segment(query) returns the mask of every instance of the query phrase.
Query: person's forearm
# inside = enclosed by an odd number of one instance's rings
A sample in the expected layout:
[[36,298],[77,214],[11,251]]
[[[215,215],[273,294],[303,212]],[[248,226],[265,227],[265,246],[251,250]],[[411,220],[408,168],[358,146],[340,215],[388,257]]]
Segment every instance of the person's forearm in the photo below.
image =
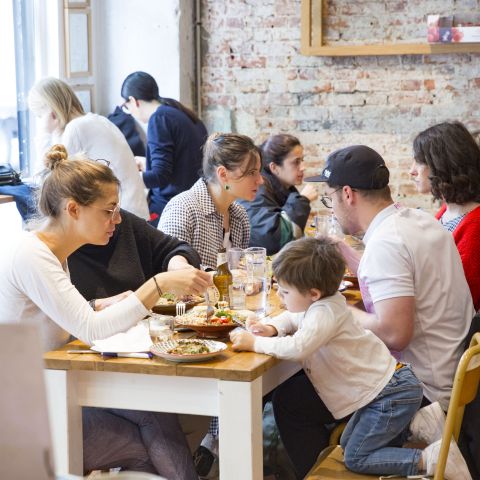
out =
[[376,315],[371,313],[366,312],[355,307],[350,307],[351,310],[354,316],[362,325],[366,329],[371,331],[377,335],[379,328],[379,321]]
[[192,267],[188,262],[186,258],[180,255],[175,255],[169,260],[168,267],[168,271],[178,270]]
[[344,241],[340,241],[338,244],[339,249],[344,258],[348,268],[354,275],[357,275],[358,268],[361,258],[361,253],[353,248]]

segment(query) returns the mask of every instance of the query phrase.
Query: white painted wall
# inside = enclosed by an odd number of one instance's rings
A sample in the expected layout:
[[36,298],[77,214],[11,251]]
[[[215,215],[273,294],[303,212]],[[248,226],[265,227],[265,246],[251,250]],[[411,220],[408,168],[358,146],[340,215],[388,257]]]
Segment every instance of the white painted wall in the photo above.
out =
[[161,96],[172,97],[191,105],[191,94],[188,90],[188,80],[186,86],[181,87],[181,65],[193,65],[193,22],[190,22],[190,29],[182,27],[186,24],[181,16],[191,16],[191,1],[177,0],[97,0],[92,2],[93,32],[93,53],[95,86],[94,99],[97,113],[108,114],[113,110],[115,105],[122,103],[120,92],[122,82],[129,73],[138,70],[149,72],[157,81]]

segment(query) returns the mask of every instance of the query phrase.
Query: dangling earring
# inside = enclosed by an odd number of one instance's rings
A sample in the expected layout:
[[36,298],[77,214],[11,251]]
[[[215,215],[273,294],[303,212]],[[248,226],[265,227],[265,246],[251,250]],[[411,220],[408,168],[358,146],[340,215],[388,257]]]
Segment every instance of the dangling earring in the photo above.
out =
[[225,184],[224,188],[227,192],[230,188],[231,187],[227,184]]

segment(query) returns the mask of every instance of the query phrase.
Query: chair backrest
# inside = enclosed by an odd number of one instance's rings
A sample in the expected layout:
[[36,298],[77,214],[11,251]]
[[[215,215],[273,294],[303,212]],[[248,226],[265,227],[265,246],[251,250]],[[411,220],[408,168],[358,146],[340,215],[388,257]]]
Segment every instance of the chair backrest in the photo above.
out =
[[48,417],[46,391],[44,381],[43,363],[41,341],[38,330],[33,325],[0,324],[0,383],[2,390],[0,397],[0,479],[29,478],[40,480],[54,479],[54,473],[52,447]]
[[457,442],[460,432],[460,428],[462,423],[465,405],[473,401],[477,394],[480,380],[480,333],[475,333],[472,337],[469,348],[463,354],[457,367],[446,421],[442,438],[442,442],[437,467],[435,473],[434,480],[443,480],[448,453],[452,436]]

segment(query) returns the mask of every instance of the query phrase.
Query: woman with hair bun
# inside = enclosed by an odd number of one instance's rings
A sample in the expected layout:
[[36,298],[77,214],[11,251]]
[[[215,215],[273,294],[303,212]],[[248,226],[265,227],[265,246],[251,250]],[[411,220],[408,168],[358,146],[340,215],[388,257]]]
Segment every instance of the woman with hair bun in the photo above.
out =
[[261,146],[262,158],[262,175],[265,183],[259,188],[255,200],[251,202],[241,202],[246,209],[250,219],[251,229],[250,246],[265,246],[268,256],[276,253],[287,243],[302,236],[311,210],[310,203],[319,196],[315,185],[307,184],[300,193],[295,187],[302,184],[304,173],[303,154],[303,148],[298,138],[288,134],[271,135]]
[[[93,306],[88,303],[70,281],[67,260],[70,254],[84,244],[106,245],[121,221],[119,199],[119,181],[104,163],[90,160],[82,156],[69,158],[63,145],[55,145],[47,154],[45,163],[48,170],[40,191],[39,208],[42,218],[31,232],[22,232],[20,238],[12,238],[4,248],[0,264],[0,323],[27,323],[37,325],[45,350],[55,349],[66,343],[72,335],[88,344],[126,330],[145,317],[164,289],[182,294],[203,292],[211,282],[210,276],[206,273],[188,266],[184,269],[159,273],[150,278],[134,292],[125,292],[110,298],[96,301]],[[84,466],[86,471],[117,466],[160,474],[170,479],[197,479],[187,444],[175,414],[84,408]]]
[[461,257],[465,274],[472,296],[476,312],[480,309],[480,236],[480,148],[466,127],[461,122],[445,122],[433,126],[419,133],[413,141],[414,160],[410,172],[419,193],[431,193],[435,199],[445,202],[435,216],[445,228],[452,233]]
[[75,93],[69,85],[60,79],[49,77],[41,80],[34,85],[29,94],[29,106],[39,120],[39,149],[42,157],[46,150],[56,143],[63,144],[70,153],[74,154],[82,152],[90,158],[101,158],[108,161],[114,173],[122,185],[121,198],[122,208],[131,212],[144,219],[149,219],[147,202],[142,181],[139,176],[133,153],[121,131],[105,117],[92,113],[86,113]]
[[230,133],[216,133],[209,136],[204,147],[203,168],[203,177],[196,182],[191,189],[176,196],[167,205],[162,215],[158,229],[188,243],[199,253],[203,266],[216,269],[217,253],[222,247],[229,248],[234,247],[247,248],[249,243],[250,229],[249,220],[244,208],[234,200],[239,199],[250,201],[254,199],[259,187],[263,182],[260,172],[261,162],[258,149],[248,136]]
[[128,112],[136,119],[144,123],[148,123],[147,136],[147,146],[145,170],[142,175],[145,186],[150,189],[148,198],[152,225],[156,226],[165,206],[172,197],[190,188],[198,178],[201,167],[202,147],[207,137],[207,131],[203,123],[194,112],[176,100],[159,96],[158,86],[154,78],[146,72],[137,71],[127,76],[121,87],[121,95],[125,101],[122,108]]

